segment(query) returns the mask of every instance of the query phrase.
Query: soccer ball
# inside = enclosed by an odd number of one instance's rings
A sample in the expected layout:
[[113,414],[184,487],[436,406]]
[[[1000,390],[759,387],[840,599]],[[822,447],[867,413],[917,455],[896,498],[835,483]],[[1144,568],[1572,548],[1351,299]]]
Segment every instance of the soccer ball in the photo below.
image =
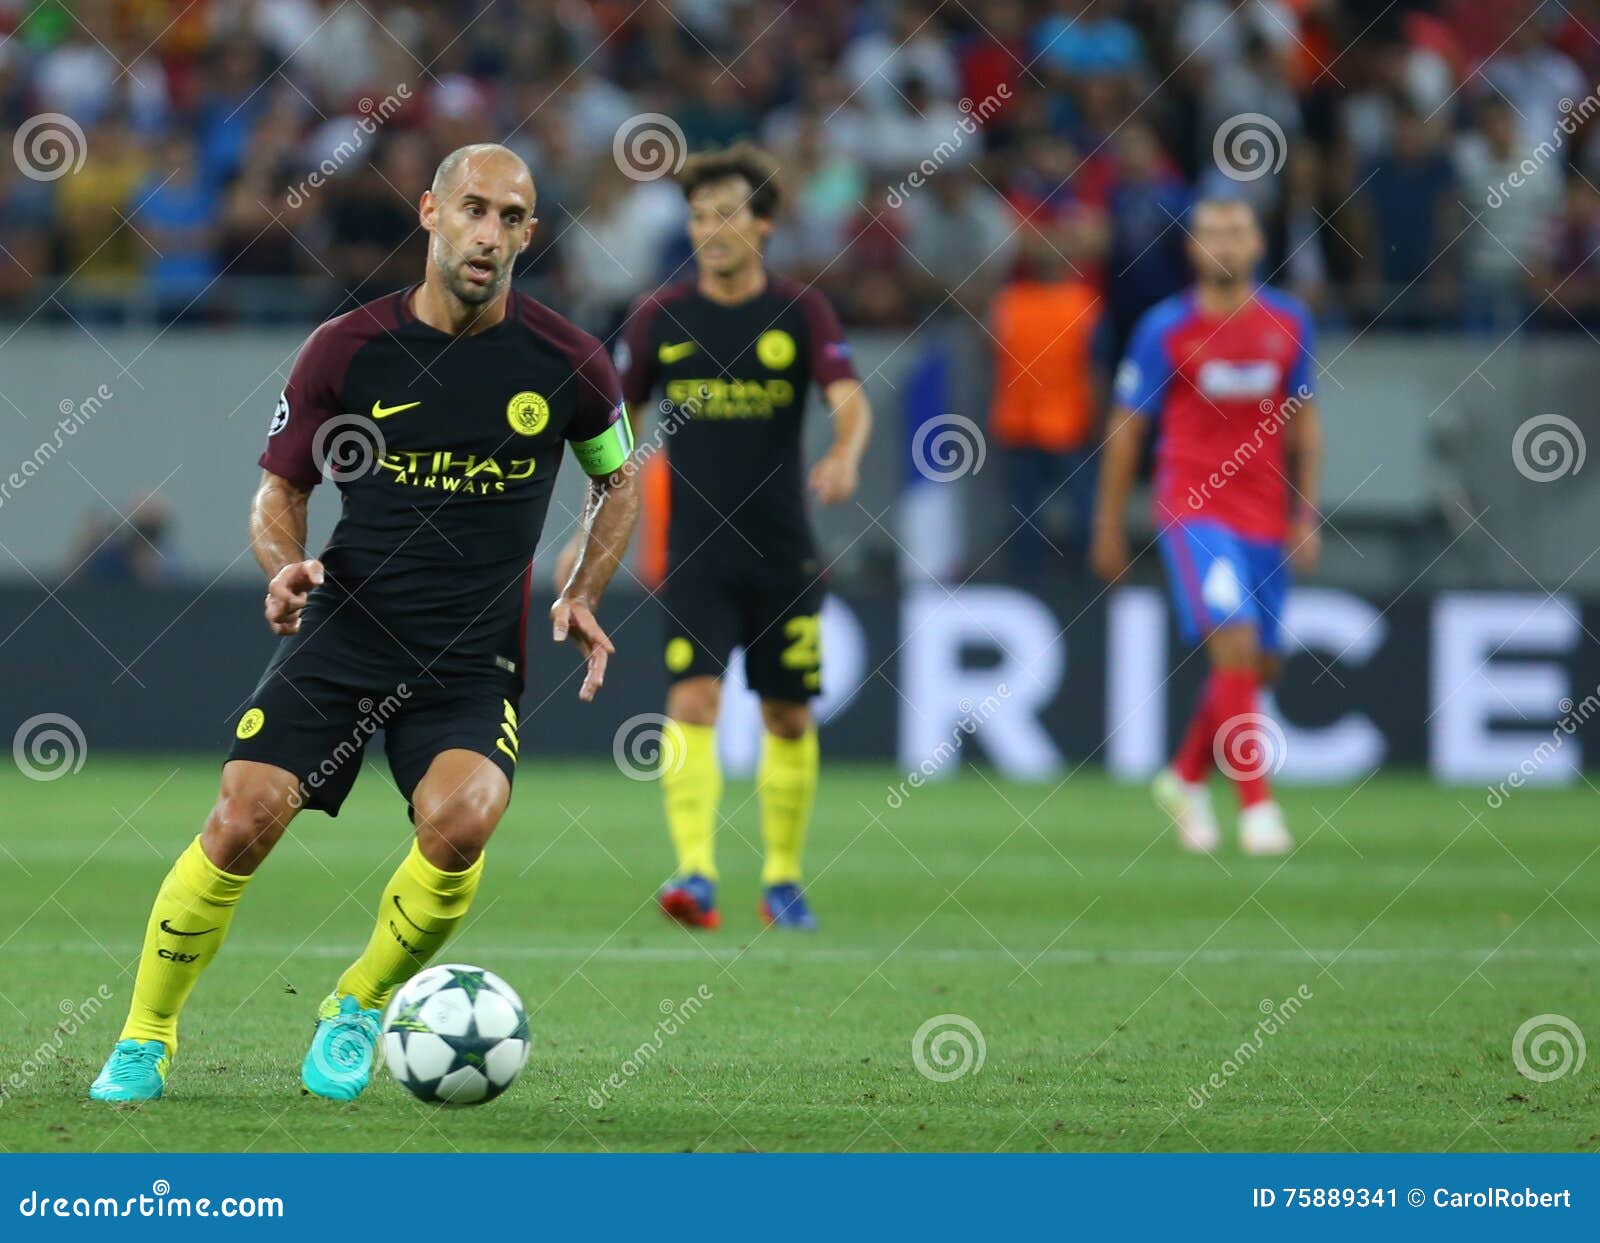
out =
[[497,975],[482,968],[460,964],[441,964],[425,969],[397,990],[384,1016],[384,1058],[397,1081],[422,1101],[460,1105],[481,1103],[493,1099],[511,1085],[527,1061],[530,1045],[526,1011],[517,993]]

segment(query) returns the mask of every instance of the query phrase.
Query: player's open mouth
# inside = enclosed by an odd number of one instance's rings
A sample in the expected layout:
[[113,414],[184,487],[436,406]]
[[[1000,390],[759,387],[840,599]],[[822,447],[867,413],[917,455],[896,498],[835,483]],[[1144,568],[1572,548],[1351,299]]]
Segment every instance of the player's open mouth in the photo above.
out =
[[492,281],[497,269],[491,260],[469,260],[464,267],[468,278],[479,284],[486,284]]

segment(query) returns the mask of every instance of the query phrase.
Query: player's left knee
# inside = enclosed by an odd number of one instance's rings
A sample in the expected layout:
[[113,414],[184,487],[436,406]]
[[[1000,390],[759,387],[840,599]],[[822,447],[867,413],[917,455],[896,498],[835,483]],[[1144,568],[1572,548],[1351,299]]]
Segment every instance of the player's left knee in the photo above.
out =
[[803,737],[812,726],[812,717],[808,704],[763,700],[761,706],[764,727],[769,732],[782,739],[793,740]]
[[482,853],[504,810],[504,804],[498,792],[478,783],[471,783],[438,796],[420,790],[414,804],[416,830],[419,848],[427,861],[444,871],[459,871],[470,867]]

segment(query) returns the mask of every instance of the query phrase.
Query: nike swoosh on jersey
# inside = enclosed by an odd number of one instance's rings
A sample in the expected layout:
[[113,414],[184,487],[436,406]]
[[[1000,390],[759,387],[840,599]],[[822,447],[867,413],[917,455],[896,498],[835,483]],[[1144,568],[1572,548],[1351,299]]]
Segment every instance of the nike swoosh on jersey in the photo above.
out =
[[693,341],[689,341],[676,344],[663,344],[659,347],[658,354],[659,361],[664,364],[671,364],[688,357],[697,351],[699,345]]
[[379,401],[374,401],[371,411],[371,418],[379,420],[418,406],[422,403],[417,401],[388,407],[384,407]]

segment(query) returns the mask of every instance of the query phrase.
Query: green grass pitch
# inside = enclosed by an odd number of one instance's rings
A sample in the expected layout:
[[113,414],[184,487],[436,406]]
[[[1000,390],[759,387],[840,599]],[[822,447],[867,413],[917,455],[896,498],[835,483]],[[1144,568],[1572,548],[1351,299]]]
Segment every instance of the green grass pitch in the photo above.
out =
[[[1600,1141],[1600,1056],[1545,1082],[1518,1073],[1512,1039],[1525,1020],[1554,1013],[1600,1041],[1600,869],[1592,791],[1523,792],[1491,811],[1481,790],[1440,791],[1420,779],[1384,775],[1356,788],[1280,791],[1303,848],[1287,862],[1183,856],[1141,790],[1082,773],[1056,788],[1010,784],[971,769],[889,807],[893,768],[826,764],[809,853],[819,935],[763,931],[756,916],[758,819],[750,783],[730,780],[721,835],[723,930],[695,935],[664,922],[650,900],[669,863],[656,788],[599,765],[525,765],[471,919],[445,956],[493,968],[519,988],[530,1009],[534,1053],[511,1092],[485,1108],[442,1110],[414,1103],[383,1071],[363,1100],[343,1106],[301,1096],[297,1075],[315,1004],[368,934],[371,906],[408,840],[402,805],[380,769],[368,770],[339,820],[303,815],[248,892],[224,951],[193,997],[166,1100],[123,1110],[88,1103],[84,1092],[120,1025],[147,905],[170,859],[194,832],[212,797],[218,767],[211,758],[90,759],[79,773],[48,783],[1,777],[0,902],[0,1143],[7,1151],[292,1150],[1597,1150]],[[978,1033],[934,1038],[926,1064],[937,1075],[960,1069],[963,1039],[975,1052],[959,1078],[928,1077],[912,1057],[915,1033],[939,1015],[960,1015]]]

